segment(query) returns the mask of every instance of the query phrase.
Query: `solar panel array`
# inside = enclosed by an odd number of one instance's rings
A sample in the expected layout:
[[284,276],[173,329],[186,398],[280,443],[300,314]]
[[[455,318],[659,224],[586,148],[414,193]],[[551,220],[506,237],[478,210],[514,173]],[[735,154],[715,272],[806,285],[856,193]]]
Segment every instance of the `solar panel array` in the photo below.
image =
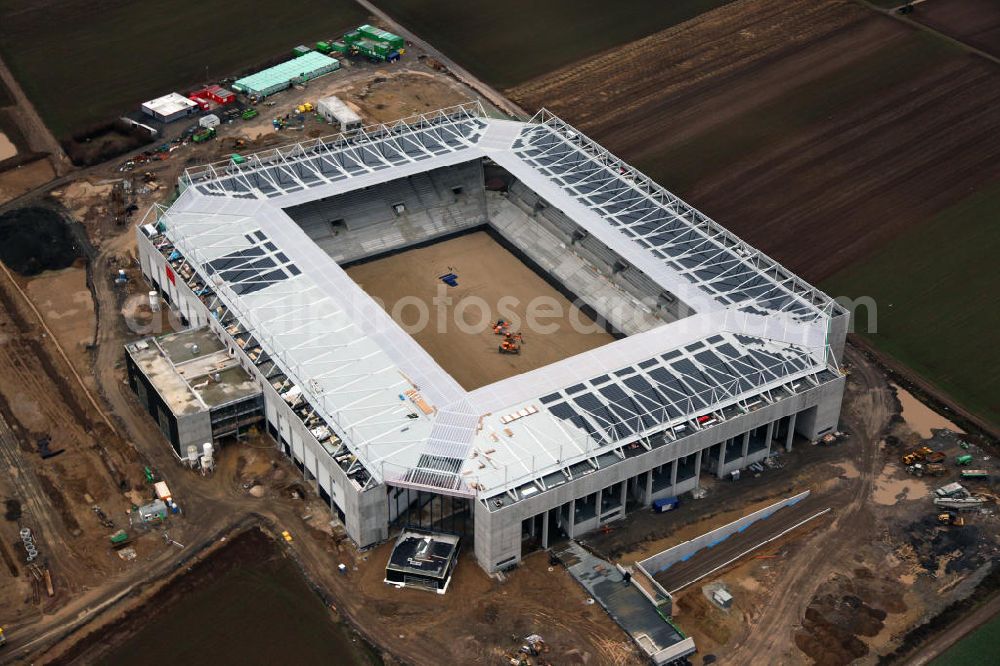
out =
[[[205,274],[230,288],[216,291],[243,318],[323,420],[333,428],[376,480],[386,474],[397,482],[451,492],[484,491],[514,484],[520,473],[542,479],[576,456],[614,456],[613,448],[702,415],[750,409],[750,401],[794,393],[791,383],[810,377],[823,382],[824,357],[785,329],[824,328],[826,297],[555,118],[526,124],[486,119],[481,109],[459,107],[457,111],[420,116],[419,122],[371,127],[353,135],[316,140],[186,172],[187,190],[163,219],[175,243],[202,264]],[[280,207],[289,201],[266,200],[318,186],[351,181],[343,186],[317,189],[289,200],[317,198],[484,156],[531,176],[537,189],[601,232],[599,242],[642,259],[655,278],[683,288],[682,279],[697,289],[707,313],[725,315],[725,321],[706,330],[753,332],[708,334],[700,339],[671,334],[644,346],[634,338],[619,341],[615,355],[589,374],[581,363],[560,377],[491,389],[510,406],[531,401],[542,408],[523,420],[489,423],[495,409],[481,409],[426,353],[413,354],[414,340],[400,329],[379,330],[384,311],[348,303],[358,287],[338,270],[326,270],[331,259],[313,244],[302,244]],[[421,416],[404,398],[404,388],[417,385],[434,412]],[[302,326],[300,312],[311,318],[309,331]],[[756,325],[759,320],[776,323],[776,329]]]
[[747,346],[728,334],[712,337],[571,386],[543,397],[539,400],[551,414],[575,427],[600,444],[608,444],[638,435],[680,418],[691,418],[700,412],[709,413],[721,403],[730,401],[815,367],[816,363],[806,350],[794,347],[781,352],[766,349],[758,340]]
[[392,126],[380,125],[373,129],[361,130],[350,136],[339,135],[331,139],[322,139],[249,156],[242,164],[230,163],[189,172],[186,177],[202,194],[249,198],[271,198],[296,192],[319,185],[333,183],[361,175],[425,160],[464,148],[478,141],[487,125],[487,120],[463,111],[431,118],[413,125],[399,123]]
[[219,278],[230,286],[236,294],[248,294],[300,274],[300,269],[292,263],[262,231],[258,230],[249,234],[245,234],[245,238],[251,243],[250,247],[233,251],[206,264],[207,273]]
[[823,315],[810,300],[814,294],[800,294],[787,286],[795,281],[794,276],[769,260],[762,266],[757,253],[698,211],[644,177],[559,121],[553,124],[527,125],[513,145],[515,153],[613,226],[698,288],[726,306],[735,306],[744,311],[761,314],[778,311],[789,313],[805,321]]

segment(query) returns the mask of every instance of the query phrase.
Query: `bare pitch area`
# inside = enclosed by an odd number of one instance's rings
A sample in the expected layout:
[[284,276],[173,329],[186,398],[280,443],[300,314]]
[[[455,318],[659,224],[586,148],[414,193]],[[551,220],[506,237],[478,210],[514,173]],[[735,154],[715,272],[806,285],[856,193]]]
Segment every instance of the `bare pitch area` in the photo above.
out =
[[[348,268],[346,272],[372,296],[381,300],[385,308],[445,370],[465,388],[471,390],[601,346],[614,340],[558,291],[485,232],[479,231]],[[521,322],[515,329],[523,332],[523,342],[520,355],[498,353],[499,338],[489,325],[500,317]],[[438,277],[450,273],[458,275],[457,287],[447,287]],[[421,307],[427,311],[426,322],[421,326]]]

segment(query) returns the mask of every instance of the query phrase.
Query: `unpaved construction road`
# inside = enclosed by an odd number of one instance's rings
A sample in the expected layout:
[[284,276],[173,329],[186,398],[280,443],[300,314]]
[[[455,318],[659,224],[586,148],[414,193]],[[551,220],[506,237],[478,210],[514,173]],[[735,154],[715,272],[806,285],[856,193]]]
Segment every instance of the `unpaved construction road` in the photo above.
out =
[[869,507],[875,480],[883,465],[879,450],[879,442],[894,410],[894,396],[880,372],[855,352],[849,351],[847,358],[852,367],[852,375],[842,416],[860,449],[856,464],[861,474],[833,496],[823,498],[836,508],[833,520],[828,528],[818,532],[806,542],[789,567],[778,580],[757,618],[746,630],[743,641],[735,646],[727,659],[728,664],[757,664],[763,654],[778,655],[795,650],[792,634],[809,599],[834,568],[847,561],[853,547],[874,530],[874,519]]
[[661,573],[655,575],[655,579],[667,590],[673,594],[707,576],[760,546],[766,542],[792,530],[810,518],[819,519],[819,514],[828,508],[824,498],[809,497],[789,507],[784,507],[765,519],[759,520],[744,530],[733,535],[717,545],[709,547],[699,552],[689,559],[677,563]]

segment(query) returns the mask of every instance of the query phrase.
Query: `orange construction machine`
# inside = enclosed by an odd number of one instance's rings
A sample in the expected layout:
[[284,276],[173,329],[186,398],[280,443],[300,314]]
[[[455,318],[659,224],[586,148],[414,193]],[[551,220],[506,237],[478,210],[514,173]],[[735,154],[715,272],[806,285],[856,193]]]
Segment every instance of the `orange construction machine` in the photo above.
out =
[[499,353],[504,354],[520,354],[520,346],[513,341],[506,337],[501,342],[498,348]]

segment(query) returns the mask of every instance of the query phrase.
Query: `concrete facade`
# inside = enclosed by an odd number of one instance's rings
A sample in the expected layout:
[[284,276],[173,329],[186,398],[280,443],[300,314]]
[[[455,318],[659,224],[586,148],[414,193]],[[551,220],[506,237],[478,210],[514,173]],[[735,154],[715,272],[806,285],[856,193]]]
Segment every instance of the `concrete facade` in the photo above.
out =
[[687,559],[697,552],[718,542],[723,539],[741,531],[751,524],[759,520],[765,519],[782,508],[795,504],[809,496],[810,490],[799,494],[776,503],[745,516],[723,526],[678,545],[656,554],[638,563],[647,573],[653,576],[665,570],[676,563]]
[[[481,501],[475,503],[475,553],[480,565],[489,572],[515,566],[522,558],[523,522],[542,515],[542,522],[558,521],[560,529],[572,538],[624,517],[625,507],[616,507],[580,521],[568,519],[575,516],[575,503],[593,494],[597,495],[596,505],[600,507],[604,490],[618,486],[642,489],[637,499],[641,506],[649,506],[655,499],[678,495],[698,487],[700,474],[706,471],[721,477],[767,457],[774,446],[786,446],[793,435],[774,438],[779,422],[791,423],[792,432],[810,440],[836,429],[845,381],[842,376],[794,396],[699,431],[631,457],[627,457],[553,489],[498,508]],[[765,448],[723,462],[712,471],[704,469],[711,449],[737,437],[741,445],[745,435],[761,426],[772,434]],[[671,483],[658,490],[651,490],[652,472],[663,465],[671,465]],[[677,481],[678,461],[695,456],[695,476]],[[542,534],[542,547],[548,547],[547,534]]]
[[[389,518],[385,487],[380,485],[365,489],[361,488],[334,459],[334,451],[320,443],[228,332],[223,328],[189,287],[179,279],[172,281],[167,278],[165,259],[141,230],[137,235],[142,272],[150,284],[158,288],[166,301],[189,320],[193,326],[208,326],[239,359],[243,368],[259,382],[263,393],[265,416],[268,430],[276,440],[276,444],[302,471],[303,479],[313,484],[314,489],[329,502],[331,508],[342,521],[348,535],[360,548],[387,540]],[[198,428],[198,424],[193,422],[183,427]],[[211,430],[209,426],[208,438],[200,441],[211,441]]]

